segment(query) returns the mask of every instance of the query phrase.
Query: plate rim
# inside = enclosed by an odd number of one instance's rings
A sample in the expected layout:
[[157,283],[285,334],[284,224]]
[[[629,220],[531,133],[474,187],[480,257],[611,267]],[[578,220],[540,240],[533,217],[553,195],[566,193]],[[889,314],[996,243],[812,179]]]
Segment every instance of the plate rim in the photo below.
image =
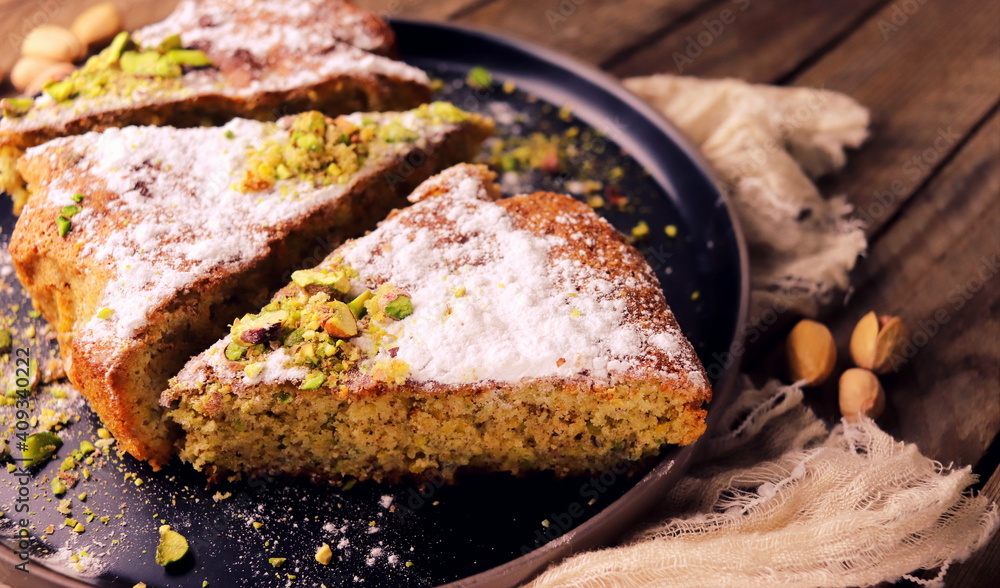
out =
[[[718,187],[723,185],[713,167],[685,133],[650,105],[626,88],[619,79],[570,55],[515,36],[465,24],[413,17],[392,17],[387,20],[394,29],[399,25],[450,30],[531,54],[600,88],[640,114],[662,133],[685,155],[712,186],[719,202],[723,204],[734,235],[740,273],[739,300],[733,336],[729,343],[730,349],[745,342],[744,328],[749,312],[750,283],[748,251],[743,230],[731,197]],[[696,442],[665,455],[658,464],[620,497],[584,522],[557,538],[528,553],[485,571],[440,585],[437,588],[498,588],[518,585],[540,574],[550,565],[577,553],[608,543],[611,536],[621,536],[625,527],[654,506],[651,497],[665,489],[673,471],[682,471],[704,444]],[[738,382],[739,360],[725,367],[713,389],[713,397],[708,408],[732,400]],[[709,411],[705,437],[714,429],[721,416],[721,410]],[[637,508],[633,505],[641,499],[646,500]]]
[[[570,55],[509,34],[486,30],[475,26],[422,18],[392,17],[386,19],[393,28],[399,25],[443,29],[464,34],[530,54],[597,86],[638,113],[675,145],[713,187],[718,199],[723,205],[734,235],[740,273],[739,302],[730,348],[744,343],[744,330],[749,310],[749,257],[743,230],[731,198],[721,187],[717,173],[701,152],[683,132],[649,104],[624,87],[619,79]],[[608,542],[611,536],[620,536],[628,525],[653,506],[651,497],[665,489],[671,472],[683,471],[703,445],[699,441],[663,456],[659,463],[619,498],[573,529],[524,555],[479,573],[443,584],[439,588],[503,587],[517,585],[536,576],[557,561]],[[24,581],[45,581],[51,587],[92,588],[91,584],[33,560],[31,574],[24,577]],[[732,399],[737,384],[739,361],[726,367],[717,381],[709,407]],[[11,574],[0,574],[0,579],[19,585],[14,576],[13,564],[21,562],[14,551],[5,546],[0,551],[0,561]],[[706,435],[713,430],[722,411],[709,411]],[[645,502],[636,507],[635,503],[644,498]]]

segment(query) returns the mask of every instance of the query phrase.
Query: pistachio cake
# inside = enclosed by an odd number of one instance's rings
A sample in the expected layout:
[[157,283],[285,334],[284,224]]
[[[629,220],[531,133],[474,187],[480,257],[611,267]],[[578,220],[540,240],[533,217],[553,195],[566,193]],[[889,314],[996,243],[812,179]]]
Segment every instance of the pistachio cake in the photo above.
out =
[[188,359],[223,334],[226,325],[242,313],[260,307],[296,267],[314,265],[343,240],[374,226],[418,183],[440,169],[473,156],[492,129],[492,122],[444,103],[434,103],[401,113],[359,113],[331,119],[312,111],[270,122],[237,119],[217,128],[128,127],[62,138],[28,150],[19,165],[32,195],[11,237],[10,251],[18,276],[43,316],[56,328],[68,375],[127,452],[158,467],[170,459],[173,437],[158,408],[159,395]]
[[105,49],[65,80],[47,85],[40,97],[0,100],[0,188],[14,195],[17,211],[26,195],[13,163],[24,149],[56,137],[128,125],[196,126],[207,122],[219,124],[236,116],[272,121],[282,115],[316,108],[330,115],[370,110],[400,110],[414,107],[431,99],[426,73],[395,60],[395,38],[390,28],[378,17],[343,0],[183,0],[166,19],[130,34],[122,33]]
[[178,449],[182,459],[215,478],[231,475],[308,475],[318,479],[390,479],[439,475],[449,479],[462,469],[514,472],[551,469],[560,475],[598,470],[656,453],[663,444],[689,444],[702,433],[711,392],[700,361],[678,327],[655,276],[637,249],[587,206],[566,195],[538,193],[501,199],[491,173],[480,166],[460,165],[424,182],[409,199],[417,203],[392,215],[368,235],[343,244],[315,268],[294,273],[289,284],[258,312],[234,321],[230,334],[188,363],[161,397],[169,417],[184,429]]

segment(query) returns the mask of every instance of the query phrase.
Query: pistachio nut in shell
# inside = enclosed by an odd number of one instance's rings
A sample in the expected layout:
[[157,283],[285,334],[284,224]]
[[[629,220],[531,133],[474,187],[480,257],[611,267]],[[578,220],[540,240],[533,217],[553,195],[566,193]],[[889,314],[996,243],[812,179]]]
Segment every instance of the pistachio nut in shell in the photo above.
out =
[[25,37],[22,43],[21,52],[23,56],[45,58],[56,61],[73,62],[83,57],[86,53],[86,48],[70,30],[56,25],[42,25],[30,31]]
[[98,44],[109,41],[122,29],[122,19],[118,9],[112,2],[105,2],[90,7],[75,18],[70,28],[72,32],[85,46]]
[[797,324],[789,334],[786,343],[786,350],[789,376],[792,382],[803,382],[807,386],[815,386],[824,382],[831,374],[836,364],[837,357],[836,348],[833,337],[830,331],[825,325],[805,318]]
[[868,369],[879,374],[884,374],[892,371],[902,358],[902,350],[906,344],[907,336],[907,330],[900,318],[884,316],[880,317],[873,311],[865,315],[857,324],[852,334],[850,344],[850,351],[852,358],[857,366]]
[[849,422],[857,422],[861,415],[874,419],[881,415],[885,407],[885,393],[876,375],[867,369],[861,368],[852,368],[845,371],[841,376],[839,383],[839,405],[842,416]]

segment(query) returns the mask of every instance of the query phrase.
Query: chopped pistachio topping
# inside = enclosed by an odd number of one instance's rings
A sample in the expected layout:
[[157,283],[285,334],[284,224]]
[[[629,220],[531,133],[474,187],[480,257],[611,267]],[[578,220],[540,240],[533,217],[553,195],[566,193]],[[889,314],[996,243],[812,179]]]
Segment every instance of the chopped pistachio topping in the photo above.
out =
[[483,89],[488,88],[492,85],[493,79],[492,73],[484,67],[478,66],[474,66],[469,72],[467,76],[467,82],[472,86],[476,88]]
[[411,299],[407,296],[400,295],[386,305],[385,310],[386,314],[391,317],[398,320],[405,318],[413,313],[413,307]]
[[72,225],[71,221],[67,218],[63,216],[58,216],[56,219],[57,232],[60,237],[64,237],[70,232]]
[[44,462],[50,459],[63,443],[60,437],[54,433],[47,431],[41,431],[28,436],[25,442],[26,446],[23,452],[24,463],[27,468]]
[[366,302],[373,297],[373,293],[369,290],[366,289],[363,293],[358,296],[348,304],[350,309],[357,319],[361,319],[367,314],[367,310],[365,306]]
[[75,193],[71,198],[74,202],[78,203],[82,203],[83,199],[84,199],[84,195],[80,193]]
[[[270,189],[277,181],[288,180],[306,181],[317,186],[347,183],[362,166],[370,153],[379,151],[379,146],[390,143],[411,142],[419,138],[419,133],[405,125],[399,117],[377,127],[369,120],[363,120],[360,127],[344,117],[329,119],[318,112],[310,111],[291,117],[288,129],[276,133],[261,146],[250,153],[243,178],[236,184],[239,190],[249,192]],[[420,106],[411,113],[417,117],[435,124],[461,122],[468,119],[469,114],[448,103],[438,102]]]
[[33,104],[33,98],[7,98],[0,101],[0,112],[4,116],[10,118],[14,118],[22,116],[29,112]]
[[5,329],[0,329],[0,354],[4,354],[10,352],[12,348],[13,339],[10,330],[3,328]]
[[69,205],[61,208],[60,215],[66,218],[70,218],[77,214],[81,211],[81,207],[74,205]]
[[[342,374],[358,364],[364,354],[375,354],[386,337],[384,328],[391,320],[400,320],[413,313],[413,302],[402,291],[390,284],[383,284],[373,292],[367,290],[348,303],[343,299],[351,289],[351,276],[356,274],[348,267],[329,268],[294,272],[291,283],[257,314],[247,315],[235,321],[231,329],[230,340],[224,351],[226,358],[243,365],[244,374],[253,380],[264,370],[266,352],[281,346],[296,365],[306,368],[308,373],[300,384],[300,390],[313,390],[323,387],[335,388],[340,382]],[[405,378],[409,368],[403,361],[394,361],[391,366],[373,367],[372,377],[395,381]],[[360,334],[375,342],[374,349],[364,352],[349,340]],[[284,394],[276,400],[282,403],[292,402],[293,398]]]
[[188,543],[185,537],[176,531],[171,530],[170,525],[164,525],[159,528],[160,540],[156,551],[155,560],[158,565],[165,566],[180,560],[188,553],[189,547]]
[[[211,61],[203,51],[183,48],[179,35],[171,35],[156,48],[143,48],[138,46],[127,32],[120,32],[108,46],[65,79],[48,83],[42,91],[59,104],[80,96],[87,97],[111,96],[130,97],[137,89],[180,89],[177,79],[182,76],[187,68],[212,66]],[[22,116],[28,113],[35,103],[31,98],[22,103],[17,103],[3,109],[5,116]]]
[[283,566],[287,560],[287,558],[274,557],[276,558],[269,558],[268,561],[273,568],[279,568]]
[[100,319],[109,319],[114,314],[114,310],[108,307],[104,307],[98,311],[97,316]]

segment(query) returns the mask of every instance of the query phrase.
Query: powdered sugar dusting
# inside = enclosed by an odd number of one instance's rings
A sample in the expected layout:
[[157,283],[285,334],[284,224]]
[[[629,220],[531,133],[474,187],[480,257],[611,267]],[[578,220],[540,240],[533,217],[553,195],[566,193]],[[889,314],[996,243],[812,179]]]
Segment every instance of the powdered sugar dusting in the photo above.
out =
[[56,103],[45,93],[36,99],[34,108],[21,118],[0,118],[0,132],[21,133],[53,125],[61,126],[70,119],[100,112],[138,109],[167,102],[183,102],[197,97],[222,96],[245,100],[267,92],[284,92],[310,87],[341,76],[364,79],[375,86],[381,77],[428,85],[430,80],[423,71],[382,55],[392,49],[392,35],[367,13],[338,0],[295,0],[291,2],[244,0],[185,0],[165,20],[135,32],[135,37],[146,46],[155,46],[167,36],[179,33],[185,46],[202,49],[216,67],[189,71],[180,78],[181,84],[151,83],[139,85],[128,96],[108,95],[76,98],[68,102]]
[[183,0],[166,19],[137,31],[136,35],[145,45],[154,46],[170,35],[182,33],[185,44],[202,47],[209,47],[216,52],[233,54],[237,51],[245,51],[266,60],[276,50],[309,53],[317,53],[328,49],[341,41],[367,51],[384,52],[390,47],[389,39],[380,26],[375,25],[367,13],[342,0]]
[[[456,173],[447,192],[419,202],[367,236],[348,243],[340,250],[344,263],[358,271],[360,279],[352,295],[386,280],[405,290],[414,301],[414,314],[387,329],[395,338],[395,358],[409,363],[411,381],[459,384],[480,380],[515,381],[525,378],[568,377],[584,374],[601,379],[627,370],[655,346],[697,379],[701,369],[686,361],[688,347],[679,332],[649,329],[625,320],[626,300],[617,294],[623,286],[634,287],[638,284],[615,284],[580,263],[553,254],[553,248],[566,245],[565,239],[516,228],[507,210],[489,199],[480,179]],[[438,226],[430,229],[419,222],[424,215],[433,215]],[[389,350],[381,349],[372,361],[390,357]]]
[[[269,190],[245,193],[233,188],[246,163],[248,151],[281,130],[278,124],[237,119],[220,128],[179,129],[144,127],[130,127],[60,139],[27,151],[26,157],[61,157],[67,149],[80,158],[73,170],[95,179],[112,195],[95,201],[84,198],[68,238],[81,242],[80,255],[102,262],[111,276],[98,307],[112,310],[110,318],[91,317],[77,332],[78,341],[105,342],[109,339],[130,339],[145,325],[150,312],[193,287],[211,271],[238,272],[270,249],[272,243],[281,238],[282,224],[330,206],[351,190],[360,179],[392,164],[403,153],[426,147],[457,126],[409,117],[410,127],[423,138],[411,143],[381,144],[347,184],[316,187],[293,180],[280,181]],[[67,175],[71,181],[55,180],[28,203],[27,207],[72,205],[72,194],[81,189],[77,173]],[[378,113],[367,115],[375,123],[398,119],[397,113]]]

